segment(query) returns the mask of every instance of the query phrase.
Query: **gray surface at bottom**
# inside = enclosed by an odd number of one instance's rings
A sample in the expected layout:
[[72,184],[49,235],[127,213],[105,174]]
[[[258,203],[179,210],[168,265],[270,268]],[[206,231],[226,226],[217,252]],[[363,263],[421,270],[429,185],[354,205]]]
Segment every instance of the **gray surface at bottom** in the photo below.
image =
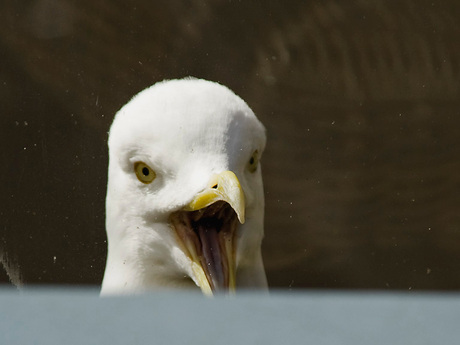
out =
[[408,293],[360,293],[307,291],[292,293],[275,292],[268,295],[246,293],[237,296],[209,298],[193,293],[162,292],[140,296],[99,298],[96,290],[68,290],[38,289],[20,293],[10,290],[0,290],[0,344],[193,344],[301,344],[393,344],[457,344],[460,337],[460,294]]

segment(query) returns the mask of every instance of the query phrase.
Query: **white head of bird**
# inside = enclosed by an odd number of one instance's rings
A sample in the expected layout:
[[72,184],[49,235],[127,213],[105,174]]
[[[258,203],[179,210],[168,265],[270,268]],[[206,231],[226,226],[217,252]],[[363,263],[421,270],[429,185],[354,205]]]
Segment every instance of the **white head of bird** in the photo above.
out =
[[108,254],[101,294],[137,293],[162,288],[185,287],[200,288],[206,294],[233,291],[238,288],[266,288],[267,284],[261,253],[263,233],[264,200],[260,161],[266,141],[265,129],[245,102],[226,87],[210,81],[189,78],[160,82],[139,93],[116,114],[109,135],[109,162],[106,207],[106,227],[108,239]]

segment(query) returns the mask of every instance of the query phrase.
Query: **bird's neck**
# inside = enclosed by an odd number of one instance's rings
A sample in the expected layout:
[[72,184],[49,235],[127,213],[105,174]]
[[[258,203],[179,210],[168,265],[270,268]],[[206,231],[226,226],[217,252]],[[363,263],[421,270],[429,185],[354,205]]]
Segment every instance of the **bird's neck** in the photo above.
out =
[[101,294],[123,294],[140,293],[150,290],[172,287],[190,286],[191,280],[183,278],[192,274],[186,270],[190,265],[189,260],[179,248],[168,224],[163,222],[151,224],[145,227],[132,227],[122,228],[123,222],[113,222],[107,221],[108,243],[108,253]]
[[126,251],[120,249],[124,246],[124,242],[114,243],[109,240],[107,259],[105,271],[101,290],[101,294],[117,294],[142,292],[142,287],[144,285],[144,271],[142,268],[142,263],[134,257],[127,255]]

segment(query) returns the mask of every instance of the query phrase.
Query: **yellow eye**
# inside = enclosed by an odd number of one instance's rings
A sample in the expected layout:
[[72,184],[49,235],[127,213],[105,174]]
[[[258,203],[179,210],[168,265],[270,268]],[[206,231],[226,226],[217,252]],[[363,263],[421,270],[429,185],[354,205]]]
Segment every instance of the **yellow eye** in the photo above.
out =
[[136,162],[134,165],[134,170],[138,179],[143,183],[145,184],[149,184],[150,183],[155,179],[156,175],[152,168],[151,168],[146,164],[142,162]]
[[252,173],[253,173],[257,170],[259,162],[259,155],[258,150],[255,150],[248,162],[248,170]]

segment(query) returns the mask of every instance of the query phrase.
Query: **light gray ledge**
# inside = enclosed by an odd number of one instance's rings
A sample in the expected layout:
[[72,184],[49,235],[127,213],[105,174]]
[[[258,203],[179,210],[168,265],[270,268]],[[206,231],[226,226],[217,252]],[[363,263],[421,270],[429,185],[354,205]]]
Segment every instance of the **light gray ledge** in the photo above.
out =
[[135,297],[111,298],[99,298],[96,290],[31,289],[20,293],[9,289],[0,289],[0,344],[44,344],[48,345],[97,344],[239,344],[354,344],[391,345],[428,344],[458,344],[460,337],[460,294],[434,293],[381,293],[332,291],[272,292],[269,296],[247,293],[233,297],[206,298],[199,294],[163,292]]

